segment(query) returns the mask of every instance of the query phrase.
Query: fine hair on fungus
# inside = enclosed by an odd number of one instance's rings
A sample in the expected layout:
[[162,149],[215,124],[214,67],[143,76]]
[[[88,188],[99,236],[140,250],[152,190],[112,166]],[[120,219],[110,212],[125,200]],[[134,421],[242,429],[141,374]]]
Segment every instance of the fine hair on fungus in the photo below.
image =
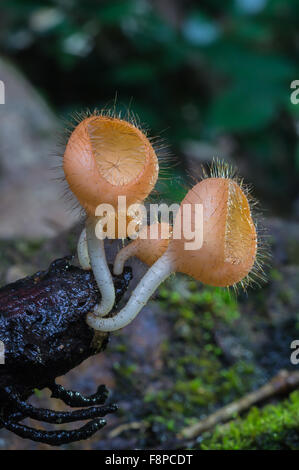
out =
[[[115,300],[115,293],[110,271],[107,264],[104,248],[104,241],[96,237],[96,225],[101,222],[101,218],[96,215],[97,208],[102,204],[110,204],[117,212],[118,196],[125,196],[127,205],[141,203],[153,189],[158,178],[159,166],[155,151],[150,141],[146,135],[134,121],[130,122],[116,115],[95,112],[84,116],[77,124],[70,135],[65,150],[63,158],[63,167],[66,180],[71,190],[86,213],[87,217],[85,231],[81,234],[78,244],[78,258],[84,269],[92,269],[102,296],[101,303],[96,307],[94,314],[98,316],[105,316],[113,307]],[[117,221],[115,220],[116,234],[117,239]]]
[[236,286],[239,282],[244,288],[250,278],[250,273],[260,272],[261,268],[258,256],[258,237],[249,201],[249,196],[241,181],[234,177],[228,166],[218,162],[211,168],[211,174],[195,185],[190,189],[180,205],[180,209],[174,221],[173,233],[175,233],[177,226],[181,227],[181,219],[186,205],[191,206],[191,220],[195,227],[194,214],[197,203],[203,207],[203,242],[201,247],[193,250],[185,250],[185,240],[183,229],[180,237],[172,237],[165,252],[152,266],[138,284],[125,307],[121,311],[111,318],[97,318],[92,313],[88,315],[87,322],[93,328],[102,331],[113,331],[124,327],[133,320],[157,288],[167,277],[176,272],[184,273],[208,285],[225,287]]

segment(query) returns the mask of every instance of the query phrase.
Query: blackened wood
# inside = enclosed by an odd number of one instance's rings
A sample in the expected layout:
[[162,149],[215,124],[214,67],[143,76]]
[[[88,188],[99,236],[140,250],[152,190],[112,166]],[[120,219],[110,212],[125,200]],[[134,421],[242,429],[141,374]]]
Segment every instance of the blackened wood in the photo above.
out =
[[[5,396],[1,390],[8,386],[13,387],[20,395],[24,399],[29,396],[34,388],[43,389],[57,377],[63,375],[89,357],[103,350],[107,346],[108,334],[102,334],[94,342],[94,331],[88,327],[85,321],[86,314],[100,301],[100,295],[91,271],[85,271],[70,264],[69,259],[65,258],[53,262],[47,271],[43,271],[4,287],[0,291],[0,340],[5,344],[5,364],[0,366],[0,409],[5,400]],[[123,275],[114,277],[117,301],[122,297],[132,276],[130,268],[126,268]]]

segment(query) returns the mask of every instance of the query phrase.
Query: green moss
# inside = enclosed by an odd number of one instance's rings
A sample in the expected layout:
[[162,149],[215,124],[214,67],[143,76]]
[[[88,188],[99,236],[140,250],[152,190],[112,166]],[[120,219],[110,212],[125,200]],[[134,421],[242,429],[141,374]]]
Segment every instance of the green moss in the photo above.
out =
[[290,305],[294,299],[295,293],[291,288],[286,288],[283,290],[279,291],[278,296],[279,299],[286,305]]
[[[251,337],[247,334],[248,320],[243,323],[235,295],[227,290],[218,288],[204,287],[198,283],[183,276],[177,276],[160,286],[158,302],[160,307],[152,310],[154,324],[159,325],[167,331],[166,335],[161,334],[161,342],[157,351],[158,363],[157,367],[149,362],[145,371],[144,358],[139,358],[138,349],[133,349],[129,339],[124,333],[111,342],[106,354],[113,352],[116,400],[120,402],[129,398],[134,404],[134,409],[123,412],[127,420],[141,420],[145,425],[140,434],[140,442],[152,448],[175,438],[182,428],[201,419],[264,384],[267,377],[272,375],[262,369],[254,354],[255,334]],[[206,434],[202,443],[203,448],[243,448],[244,442],[243,431],[234,429],[227,437],[223,434],[230,424],[216,429],[218,438],[213,440],[213,434]],[[263,424],[264,417],[257,411],[252,412],[252,426],[256,426],[256,442],[248,441],[248,449],[258,445],[261,449],[271,447],[271,432]],[[249,326],[253,324],[258,332],[266,326],[265,317],[259,310],[261,304],[259,296],[257,312],[252,306]],[[295,443],[293,421],[286,433],[280,433],[292,447]],[[239,348],[243,355],[231,354],[230,344]],[[220,440],[220,429],[225,441]],[[243,421],[237,418],[237,423]]]
[[291,261],[292,264],[299,264],[299,249],[297,236],[288,240],[287,249],[287,253],[288,257]]
[[75,232],[71,231],[67,233],[67,237],[66,239],[68,247],[71,253],[75,253],[77,248],[78,239],[79,235]]
[[276,405],[267,405],[261,410],[255,407],[251,408],[246,418],[236,420],[228,425],[218,426],[212,435],[207,433],[200,445],[200,449],[205,450],[218,450],[223,449],[227,450],[256,449],[263,449],[281,450],[286,449],[299,450],[299,436],[298,432],[299,426],[299,392],[296,391],[286,400]]
[[30,261],[32,256],[39,252],[44,242],[42,239],[28,240],[17,239],[15,240],[0,240],[0,255],[1,263],[7,261],[7,262],[26,261]]
[[[207,286],[203,288],[196,282],[192,280],[188,282],[186,277],[181,277],[182,284],[177,290],[177,278],[168,282],[159,290],[159,294],[161,301],[161,305],[167,308],[170,306],[179,308],[181,317],[191,319],[194,314],[196,314],[196,310],[204,310],[206,320],[211,320],[211,313],[214,319],[220,319],[230,324],[239,317],[238,305],[234,293],[228,289],[218,288]],[[210,328],[215,324],[212,321]]]
[[128,348],[126,344],[116,344],[114,347],[114,351],[121,353],[126,353],[128,350]]
[[35,239],[37,240],[17,240],[15,243],[15,247],[19,254],[29,259],[39,251],[42,246],[44,240],[40,239]]
[[114,371],[115,371],[121,375],[125,378],[129,379],[138,370],[138,366],[135,364],[127,364],[123,365],[118,362],[113,363],[113,367]]
[[157,423],[161,425],[162,425],[162,427],[171,432],[175,432],[176,430],[176,424],[174,419],[167,419],[161,416],[151,416],[147,421],[148,425],[149,424],[155,425]]
[[160,304],[166,315],[171,325],[169,337],[163,344],[163,354],[165,365],[165,373],[172,378],[172,382],[167,388],[146,394],[144,402],[149,405],[150,412],[145,419],[150,423],[159,421],[162,426],[162,421],[169,432],[168,420],[174,420],[177,431],[195,416],[199,416],[217,407],[219,403],[225,404],[241,396],[252,388],[252,382],[254,378],[254,368],[252,364],[242,361],[238,361],[231,365],[223,365],[223,354],[220,346],[215,343],[214,332],[216,325],[231,325],[239,316],[238,306],[235,297],[228,290],[201,286],[194,281],[188,281],[184,276],[164,284],[160,291]]

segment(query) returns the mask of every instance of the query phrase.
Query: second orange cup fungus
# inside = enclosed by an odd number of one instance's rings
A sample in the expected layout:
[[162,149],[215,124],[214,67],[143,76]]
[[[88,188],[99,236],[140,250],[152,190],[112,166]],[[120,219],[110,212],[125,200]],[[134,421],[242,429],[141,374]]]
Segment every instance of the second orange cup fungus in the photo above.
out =
[[[68,184],[87,214],[86,226],[78,240],[78,258],[83,269],[92,269],[102,297],[101,302],[87,317],[87,324],[98,331],[112,331],[122,328],[133,320],[160,284],[173,272],[185,273],[206,284],[214,286],[233,286],[237,283],[245,284],[249,274],[257,264],[257,234],[247,194],[240,183],[234,179],[227,165],[216,162],[210,175],[192,188],[182,202],[171,230],[169,224],[157,222],[150,226],[140,227],[137,239],[125,246],[117,255],[114,264],[114,274],[120,274],[127,259],[135,255],[150,267],[133,292],[126,306],[119,312],[109,318],[103,318],[112,310],[115,300],[115,293],[111,274],[107,264],[104,247],[104,241],[96,231],[99,223],[103,234],[112,216],[115,239],[130,236],[131,214],[119,212],[120,197],[125,198],[127,208],[135,204],[141,204],[153,189],[157,180],[159,168],[157,157],[150,141],[137,125],[117,117],[94,113],[84,118],[75,128],[69,138],[63,158],[63,167]],[[125,233],[121,232],[118,222],[120,214],[125,218]],[[195,236],[196,243],[190,243],[190,234]],[[113,215],[107,216],[107,207],[111,207]],[[152,236],[152,229],[157,229],[156,236]],[[188,221],[188,231],[184,225]]]
[[[257,236],[247,196],[240,185],[234,180],[225,174],[219,176],[208,178],[195,185],[188,193],[182,202],[174,223],[173,234],[166,251],[151,267],[134,290],[127,304],[121,311],[111,318],[99,318],[90,313],[87,318],[87,322],[92,328],[102,331],[111,331],[120,329],[129,324],[136,316],[160,284],[174,272],[185,273],[204,283],[215,286],[230,286],[242,281],[253,268],[257,253]],[[191,225],[198,230],[195,220],[197,204],[202,207],[202,244],[194,249],[186,249],[186,238],[181,223],[185,210],[188,206]]]
[[[223,287],[231,286],[241,281],[251,271],[256,257],[257,247],[257,238],[256,231],[251,214],[249,203],[245,194],[237,183],[231,179],[219,178],[208,178],[195,185],[188,193],[182,202],[176,222],[183,216],[185,206],[189,205],[193,208],[195,204],[203,204],[203,246],[197,250],[186,251],[184,247],[184,239],[173,239],[169,251],[169,257],[174,260],[176,271],[185,273],[207,285]],[[191,220],[191,228],[195,221]]]

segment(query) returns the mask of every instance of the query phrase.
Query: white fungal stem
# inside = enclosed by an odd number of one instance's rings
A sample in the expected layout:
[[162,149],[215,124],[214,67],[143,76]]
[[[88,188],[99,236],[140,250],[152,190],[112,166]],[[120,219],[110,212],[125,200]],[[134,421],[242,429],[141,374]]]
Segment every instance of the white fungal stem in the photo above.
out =
[[173,273],[173,265],[166,253],[156,261],[141,280],[133,292],[126,306],[118,313],[114,317],[108,318],[100,318],[91,313],[87,317],[87,324],[95,330],[107,332],[117,330],[123,328],[133,321],[143,307],[148,301],[151,296],[163,281]]
[[85,270],[90,270],[91,268],[90,260],[88,252],[87,240],[86,235],[86,229],[84,228],[79,238],[77,246],[77,253],[80,266]]
[[111,274],[107,263],[104,246],[104,240],[97,238],[95,231],[96,225],[99,219],[95,217],[88,217],[86,224],[86,232],[88,251],[91,267],[102,297],[99,305],[94,310],[93,314],[97,317],[107,315],[111,310],[115,302],[115,290]]
[[115,275],[121,275],[123,272],[125,262],[131,257],[135,255],[139,240],[134,240],[120,250],[116,256],[114,263],[113,271]]

